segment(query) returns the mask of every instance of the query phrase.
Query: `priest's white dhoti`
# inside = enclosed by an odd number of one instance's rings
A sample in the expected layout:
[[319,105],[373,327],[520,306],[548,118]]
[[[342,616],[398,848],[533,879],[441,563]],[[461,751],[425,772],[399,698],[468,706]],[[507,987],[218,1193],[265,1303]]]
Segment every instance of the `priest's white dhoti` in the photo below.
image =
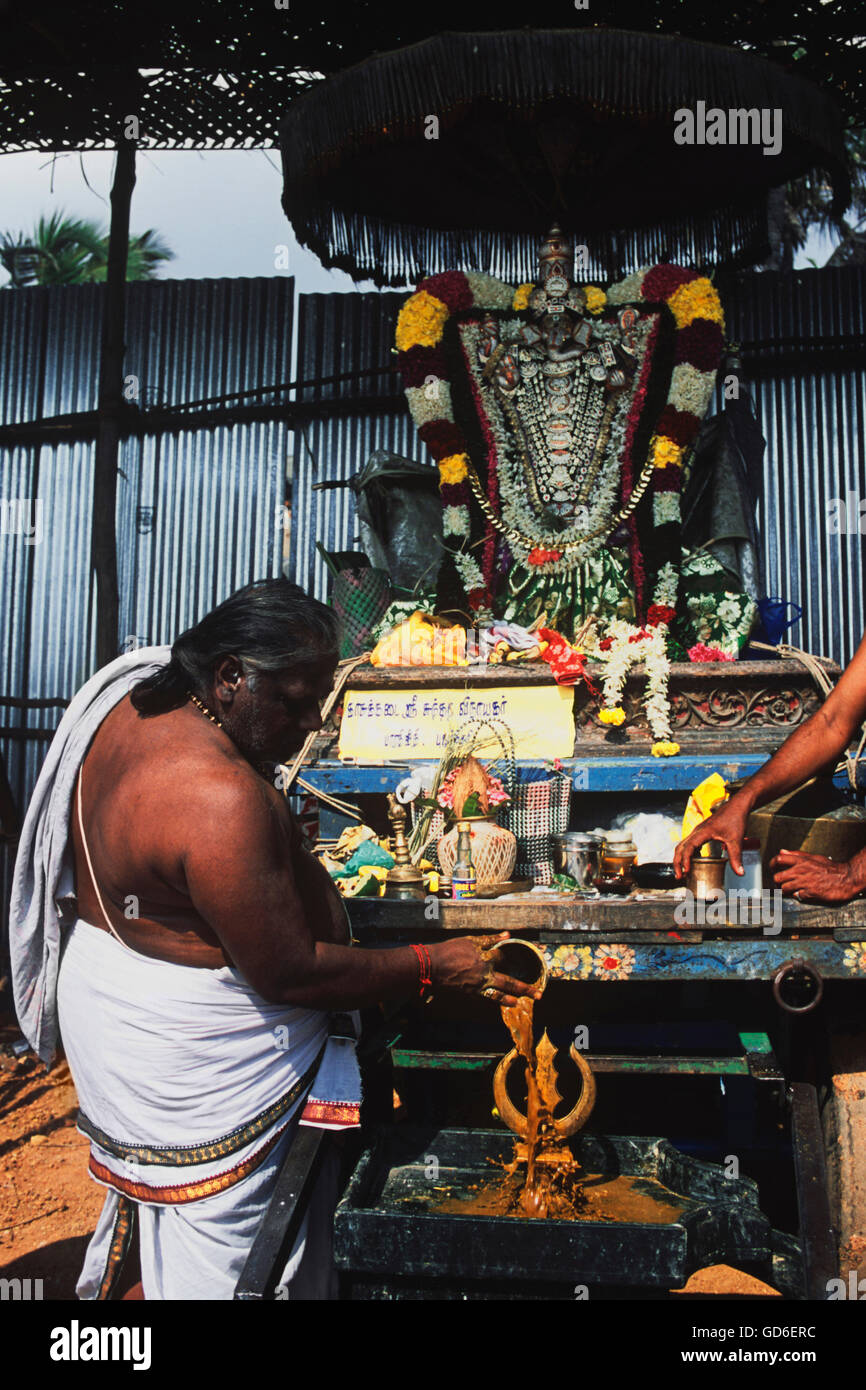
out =
[[[108,1189],[105,1206],[89,1247],[77,1292],[82,1299],[110,1298],[136,1219],[145,1299],[230,1299],[273,1192],[277,1174],[291,1145],[309,1093],[320,1070],[339,1076],[345,1087],[334,1099],[337,1127],[356,1123],[360,1096],[353,1045],[329,1039],[329,1016],[323,1011],[269,1004],[233,968],[203,969],[148,958],[80,919],[64,935],[57,989],[60,1032],[80,1102],[79,1128],[91,1140],[90,1174]],[[336,1160],[331,1154],[323,1165],[313,1198],[279,1285],[281,1298],[334,1298],[336,1278],[330,1252],[330,1230],[337,1194]],[[315,1123],[329,1122],[317,1099]],[[350,1053],[355,1073],[338,1063]]]

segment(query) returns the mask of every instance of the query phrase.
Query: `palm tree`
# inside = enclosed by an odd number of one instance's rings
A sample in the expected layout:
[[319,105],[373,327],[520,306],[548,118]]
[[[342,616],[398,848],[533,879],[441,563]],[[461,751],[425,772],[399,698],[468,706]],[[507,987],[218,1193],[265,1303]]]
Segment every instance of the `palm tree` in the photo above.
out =
[[768,207],[771,248],[771,257],[763,268],[787,271],[793,270],[794,252],[803,248],[811,228],[836,234],[840,240],[826,264],[832,266],[863,263],[865,234],[862,226],[866,217],[866,128],[850,128],[844,133],[849,176],[851,181],[853,223],[831,215],[832,190],[826,179],[814,174],[801,177],[771,193]]
[[[128,245],[126,280],[151,280],[157,277],[161,263],[174,258],[175,254],[157,234],[152,228],[143,233],[130,237]],[[108,250],[108,236],[104,240],[104,258],[101,264],[95,267],[92,279],[96,281],[104,281],[106,277]]]
[[[0,262],[10,275],[9,287],[63,285],[104,282],[106,278],[108,251],[108,235],[96,222],[65,217],[59,210],[47,218],[41,217],[29,239],[20,233],[16,236],[8,232],[0,235]],[[129,239],[126,280],[155,279],[161,263],[174,258],[174,254],[152,229]]]

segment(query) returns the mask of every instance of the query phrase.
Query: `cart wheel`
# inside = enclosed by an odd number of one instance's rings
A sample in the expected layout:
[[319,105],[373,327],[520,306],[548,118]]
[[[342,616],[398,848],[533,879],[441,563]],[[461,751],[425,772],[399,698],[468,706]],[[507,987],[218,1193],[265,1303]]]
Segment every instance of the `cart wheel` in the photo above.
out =
[[852,1035],[838,1034],[830,1037],[831,1082],[829,1096],[822,1112],[832,1217],[838,1235],[840,1274],[845,1281],[852,1269],[861,1277],[866,1274],[866,1038],[861,1034]]

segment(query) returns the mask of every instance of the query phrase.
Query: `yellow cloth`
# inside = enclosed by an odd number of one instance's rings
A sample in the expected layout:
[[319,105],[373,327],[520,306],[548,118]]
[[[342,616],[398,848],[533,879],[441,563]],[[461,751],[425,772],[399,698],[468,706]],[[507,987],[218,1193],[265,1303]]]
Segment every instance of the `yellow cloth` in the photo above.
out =
[[449,625],[445,620],[418,611],[409,618],[385,634],[371,653],[370,661],[373,666],[426,665],[466,665],[466,632],[462,627]]
[[[695,828],[710,816],[718,804],[725,799],[727,791],[726,782],[718,773],[713,773],[702,782],[692,792],[688,801],[682,824],[682,839],[686,838]],[[709,853],[709,845],[703,845],[699,852],[705,858]]]

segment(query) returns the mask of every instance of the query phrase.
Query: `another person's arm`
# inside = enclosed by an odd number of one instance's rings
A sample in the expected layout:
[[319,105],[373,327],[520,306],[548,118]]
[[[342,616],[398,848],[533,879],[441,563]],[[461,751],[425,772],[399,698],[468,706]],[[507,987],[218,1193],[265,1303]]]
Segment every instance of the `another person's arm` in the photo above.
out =
[[[767,763],[717,811],[677,846],[674,857],[677,874],[681,877],[688,871],[694,853],[711,838],[725,844],[732,867],[742,873],[741,848],[749,815],[752,811],[797,788],[828,766],[833,766],[847,749],[866,716],[866,642],[864,638],[846,671],[819,710],[791,735]],[[787,891],[812,891],[810,884],[817,879],[814,871],[805,869],[805,861],[818,859],[823,867],[830,861],[786,850],[784,861],[776,860],[782,870],[794,867],[794,861],[804,860],[804,867],[795,875],[786,872],[784,884],[778,874],[776,880]],[[835,891],[851,889],[855,879],[866,874],[866,859],[859,854],[847,865],[838,865],[822,878],[823,887]],[[852,898],[860,889],[856,888],[847,895]],[[810,883],[800,881],[804,874]]]

